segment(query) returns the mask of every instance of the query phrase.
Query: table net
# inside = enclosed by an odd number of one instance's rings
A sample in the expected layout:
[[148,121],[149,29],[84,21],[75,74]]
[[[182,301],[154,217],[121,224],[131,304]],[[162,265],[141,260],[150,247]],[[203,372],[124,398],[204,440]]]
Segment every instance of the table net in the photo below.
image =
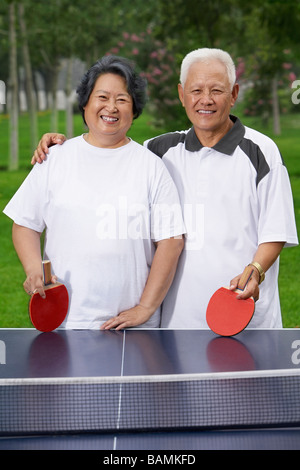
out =
[[297,371],[288,371],[256,373],[176,375],[133,377],[78,378],[62,379],[0,379],[0,435],[11,435],[80,432],[110,432],[154,430],[213,429],[256,427],[298,426],[300,422],[300,375]]

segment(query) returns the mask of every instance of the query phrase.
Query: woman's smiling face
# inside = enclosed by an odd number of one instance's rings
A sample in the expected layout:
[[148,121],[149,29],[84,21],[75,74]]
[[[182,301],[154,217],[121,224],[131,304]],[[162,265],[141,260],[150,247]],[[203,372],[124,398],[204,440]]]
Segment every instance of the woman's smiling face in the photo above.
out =
[[133,101],[127,90],[126,82],[124,78],[119,75],[107,73],[99,76],[91,93],[87,104],[84,109],[85,116],[85,120],[89,130],[87,139],[90,144],[101,147],[114,148],[122,146],[128,142],[127,133],[131,126],[133,119]]

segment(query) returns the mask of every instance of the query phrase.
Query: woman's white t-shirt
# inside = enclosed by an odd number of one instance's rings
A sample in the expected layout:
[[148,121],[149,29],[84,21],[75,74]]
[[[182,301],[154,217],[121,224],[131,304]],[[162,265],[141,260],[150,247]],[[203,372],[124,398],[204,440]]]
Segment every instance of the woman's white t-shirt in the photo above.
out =
[[[53,273],[67,286],[70,298],[69,314],[62,327],[70,328],[99,328],[104,321],[115,315],[138,304],[147,280],[155,250],[154,242],[183,234],[184,228],[178,196],[174,183],[161,159],[142,146],[133,141],[118,149],[105,149],[92,146],[85,141],[83,135],[69,140],[62,145],[52,147],[46,161],[42,164],[36,164],[3,212],[17,224],[39,232],[45,231],[44,257],[51,260]],[[158,327],[160,322],[160,309],[142,327]]]

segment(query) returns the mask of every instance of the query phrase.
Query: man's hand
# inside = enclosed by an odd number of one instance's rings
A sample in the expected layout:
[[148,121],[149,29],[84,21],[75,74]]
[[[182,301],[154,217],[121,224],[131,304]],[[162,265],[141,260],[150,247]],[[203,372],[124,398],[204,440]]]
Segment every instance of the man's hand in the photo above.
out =
[[42,163],[46,158],[46,157],[49,152],[49,147],[56,144],[62,144],[67,140],[65,135],[57,133],[47,133],[42,136],[42,137],[37,147],[31,160],[31,164],[33,165],[37,162],[38,163]]
[[[258,271],[254,268],[250,278],[245,288],[237,297],[239,299],[246,299],[250,297],[253,297],[256,302],[259,298],[259,275]],[[238,287],[238,285],[243,273],[241,273],[230,281],[230,290],[236,290]]]

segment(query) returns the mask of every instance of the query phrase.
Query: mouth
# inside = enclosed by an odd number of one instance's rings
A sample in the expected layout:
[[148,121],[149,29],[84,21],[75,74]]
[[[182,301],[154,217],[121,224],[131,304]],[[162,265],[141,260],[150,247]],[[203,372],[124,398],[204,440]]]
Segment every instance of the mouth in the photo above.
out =
[[114,123],[118,121],[119,119],[115,117],[105,116],[107,115],[103,115],[99,117],[105,122],[110,123]]
[[217,111],[209,110],[205,110],[201,109],[197,111],[198,114],[209,115],[213,114]]

